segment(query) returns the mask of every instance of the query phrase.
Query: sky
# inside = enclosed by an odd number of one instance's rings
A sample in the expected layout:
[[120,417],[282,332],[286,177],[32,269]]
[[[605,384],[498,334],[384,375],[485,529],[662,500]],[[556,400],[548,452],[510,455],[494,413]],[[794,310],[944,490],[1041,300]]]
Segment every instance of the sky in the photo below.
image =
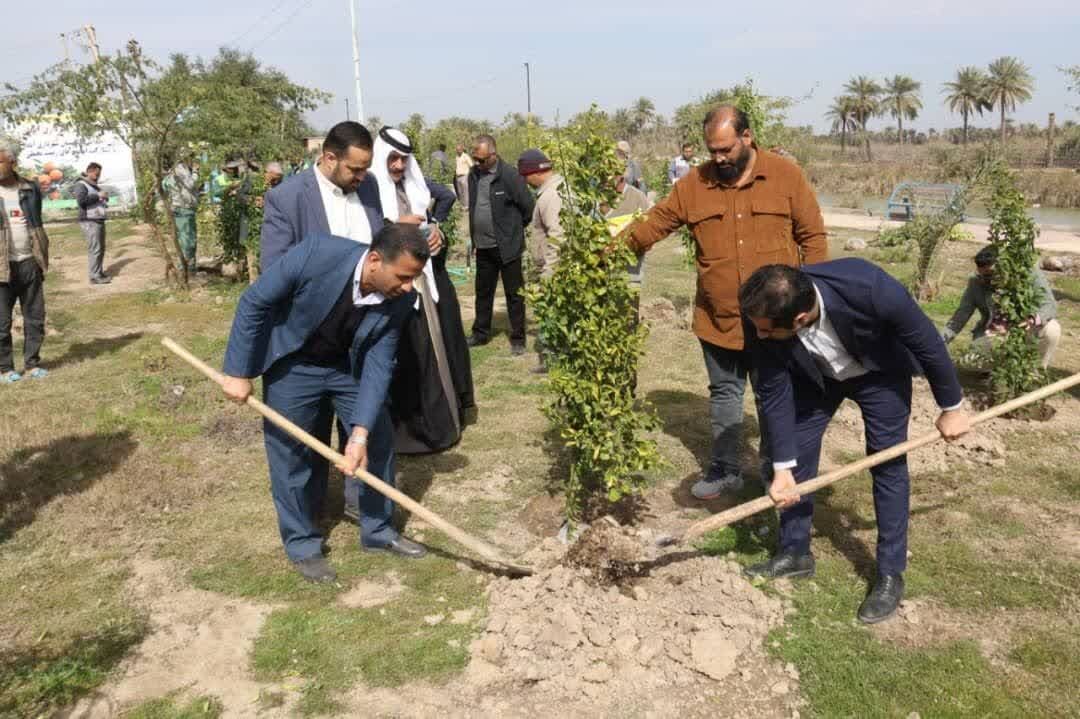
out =
[[[526,111],[525,62],[531,66],[532,110],[547,121],[571,116],[594,102],[608,111],[648,96],[666,117],[679,105],[749,78],[766,94],[798,98],[787,121],[825,130],[824,111],[849,78],[862,73],[878,79],[904,73],[922,82],[923,114],[908,126],[923,130],[961,124],[943,106],[941,87],[963,65],[984,66],[1001,55],[1015,55],[1028,66],[1037,83],[1032,100],[1016,109],[1015,120],[1045,124],[1049,111],[1059,120],[1080,120],[1079,94],[1069,93],[1058,66],[1080,64],[1080,2],[1061,0],[950,0],[862,0],[858,3],[754,2],[555,0],[540,2],[435,2],[431,0],[357,0],[362,96],[365,115],[396,123],[419,111],[429,123],[454,114],[499,122],[507,113]],[[186,0],[182,4],[140,0],[22,2],[4,1],[5,40],[0,45],[0,80],[20,84],[64,56],[60,34],[92,23],[103,53],[115,51],[133,37],[151,54],[163,58],[175,51],[209,58],[226,45],[246,50],[299,83],[331,92],[334,100],[308,118],[319,129],[345,118],[345,97],[356,112],[348,0]],[[995,126],[995,115],[975,119],[975,126]],[[86,51],[73,46],[72,58],[86,61]],[[869,127],[882,128],[894,121],[877,118]]]

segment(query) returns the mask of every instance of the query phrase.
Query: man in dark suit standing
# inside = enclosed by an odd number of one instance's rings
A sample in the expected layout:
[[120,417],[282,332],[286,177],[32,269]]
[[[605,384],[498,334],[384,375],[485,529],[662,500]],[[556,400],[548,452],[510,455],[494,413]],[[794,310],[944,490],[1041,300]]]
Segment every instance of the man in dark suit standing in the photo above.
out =
[[[223,390],[233,400],[244,402],[252,390],[252,377],[263,376],[265,402],[301,428],[325,441],[330,411],[335,412],[349,434],[342,471],[348,476],[358,467],[367,469],[391,486],[395,482],[393,430],[386,403],[401,326],[415,301],[413,282],[430,256],[427,243],[414,225],[386,225],[368,245],[329,235],[313,234],[272,264],[241,297],[225,354]],[[337,576],[323,555],[323,539],[315,520],[326,490],[327,461],[269,421],[263,425],[273,496],[286,555],[305,579],[314,582],[333,582]],[[366,485],[359,499],[361,545],[367,551],[384,551],[411,558],[424,556],[424,548],[400,536],[392,525],[393,503]]]
[[476,315],[468,343],[472,348],[490,342],[494,296],[501,275],[511,328],[510,341],[512,355],[522,355],[526,352],[525,302],[520,293],[524,283],[522,262],[525,246],[524,228],[532,219],[535,201],[516,168],[503,162],[498,155],[495,139],[489,135],[481,135],[475,139],[472,155],[474,163],[468,178],[469,224],[473,246],[476,252]]
[[[906,441],[911,407],[913,374],[924,374],[942,411],[936,425],[944,438],[951,441],[971,429],[957,376],[941,336],[904,287],[879,267],[861,259],[849,258],[796,268],[770,264],[754,272],[740,290],[740,307],[748,323],[746,334],[759,374],[759,392],[775,473],[768,493],[781,510],[779,551],[772,559],[745,570],[751,577],[805,577],[814,574],[814,560],[809,548],[814,498],[791,494],[797,484],[817,475],[823,434],[843,399],[850,399],[861,407],[868,455]],[[906,568],[910,481],[905,456],[872,468],[874,502],[878,528],[876,583],[858,610],[858,618],[865,623],[879,622],[894,614],[903,595],[903,572]]]

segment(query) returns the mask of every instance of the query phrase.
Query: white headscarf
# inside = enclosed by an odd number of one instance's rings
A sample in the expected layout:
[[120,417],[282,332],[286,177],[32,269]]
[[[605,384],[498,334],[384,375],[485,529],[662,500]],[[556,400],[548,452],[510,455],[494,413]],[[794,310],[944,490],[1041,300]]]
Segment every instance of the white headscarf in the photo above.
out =
[[405,134],[395,128],[385,127],[379,131],[374,141],[371,172],[377,178],[383,213],[386,218],[396,222],[399,217],[397,193],[396,185],[390,176],[387,165],[390,155],[396,153],[407,158],[403,181],[405,192],[409,201],[411,213],[426,218],[431,196],[410,142]]
[[[376,177],[384,217],[393,222],[398,222],[399,213],[396,184],[390,176],[387,165],[391,153],[396,153],[406,157],[406,167],[403,182],[411,213],[426,219],[420,226],[425,229],[428,207],[431,202],[431,196],[418,162],[413,154],[411,144],[405,134],[395,128],[383,127],[376,136],[373,147],[373,158],[370,172]],[[423,267],[428,292],[435,303],[439,302],[439,296],[435,281],[431,259]],[[419,310],[420,304],[419,297],[414,307]]]

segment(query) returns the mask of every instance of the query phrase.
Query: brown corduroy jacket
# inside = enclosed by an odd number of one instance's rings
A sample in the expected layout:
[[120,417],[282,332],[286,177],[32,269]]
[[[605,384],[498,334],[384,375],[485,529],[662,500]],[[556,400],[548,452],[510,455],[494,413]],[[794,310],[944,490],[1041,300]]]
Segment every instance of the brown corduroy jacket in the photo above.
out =
[[750,178],[738,187],[725,187],[710,179],[713,162],[704,163],[674,185],[672,192],[622,235],[636,252],[645,251],[683,225],[687,225],[696,241],[697,287],[693,325],[694,333],[704,341],[725,348],[739,350],[743,349],[743,334],[738,299],[739,288],[756,269],[769,264],[786,264],[796,266],[821,262],[827,260],[827,242],[823,218],[813,190],[797,164],[755,147],[756,155]]

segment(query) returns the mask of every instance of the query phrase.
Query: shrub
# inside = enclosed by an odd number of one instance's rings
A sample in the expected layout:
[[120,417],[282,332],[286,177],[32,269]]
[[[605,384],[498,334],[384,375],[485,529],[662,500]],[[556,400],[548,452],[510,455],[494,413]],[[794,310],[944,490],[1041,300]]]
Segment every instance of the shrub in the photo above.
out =
[[609,180],[621,171],[612,139],[604,130],[604,119],[594,108],[578,116],[570,127],[542,144],[566,179],[560,191],[563,202],[561,217],[564,236],[554,274],[529,288],[526,294],[534,310],[545,345],[549,348],[549,377],[554,396],[544,411],[571,453],[570,473],[565,482],[567,514],[576,520],[598,500],[612,502],[640,492],[646,485],[641,473],[656,464],[659,458],[654,442],[640,435],[659,426],[654,414],[638,408],[634,395],[638,361],[643,351],[646,327],[636,321],[637,291],[628,284],[626,269],[634,255],[623,243],[613,243],[599,206],[615,206],[617,197]]

